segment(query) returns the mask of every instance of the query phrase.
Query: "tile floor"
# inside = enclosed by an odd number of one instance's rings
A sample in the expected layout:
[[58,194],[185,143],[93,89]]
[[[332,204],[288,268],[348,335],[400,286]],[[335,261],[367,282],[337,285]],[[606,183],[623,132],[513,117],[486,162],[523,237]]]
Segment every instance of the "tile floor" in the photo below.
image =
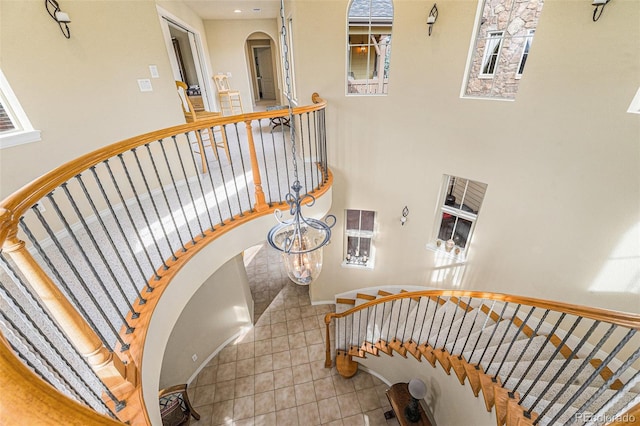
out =
[[396,419],[385,421],[384,412],[390,409],[385,393],[387,386],[376,377],[361,371],[351,379],[345,379],[338,375],[335,369],[324,369],[324,315],[332,309],[331,305],[311,306],[307,287],[299,286],[289,281],[280,262],[280,254],[266,246],[261,246],[245,252],[245,262],[255,305],[255,327],[244,336],[226,347],[213,358],[190,385],[189,392],[192,403],[201,416],[200,421],[190,423],[197,426],[224,425],[284,425],[327,425],[336,426],[397,424]]

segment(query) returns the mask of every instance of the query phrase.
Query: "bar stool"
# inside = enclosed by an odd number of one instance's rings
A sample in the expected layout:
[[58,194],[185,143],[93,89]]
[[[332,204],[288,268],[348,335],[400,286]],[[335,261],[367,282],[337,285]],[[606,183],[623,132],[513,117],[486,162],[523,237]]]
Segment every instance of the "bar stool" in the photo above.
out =
[[226,75],[223,74],[213,75],[214,82],[218,91],[220,106],[223,116],[232,115],[243,114],[243,108],[239,91],[230,89],[229,83]]

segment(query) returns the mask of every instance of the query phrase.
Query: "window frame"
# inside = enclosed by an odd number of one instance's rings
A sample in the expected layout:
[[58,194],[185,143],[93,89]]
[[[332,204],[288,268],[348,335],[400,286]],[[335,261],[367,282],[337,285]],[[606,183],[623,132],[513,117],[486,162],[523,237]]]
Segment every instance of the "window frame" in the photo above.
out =
[[[494,78],[497,70],[504,39],[504,30],[498,30],[494,31],[489,31],[486,39],[480,73],[478,74],[478,78]],[[490,63],[495,54],[495,62],[493,62],[493,67],[491,72],[484,72],[485,69]],[[491,54],[489,47],[491,43]],[[498,44],[493,44],[496,40]],[[494,53],[492,52],[498,50]]]
[[536,29],[529,29],[525,38],[524,46],[522,52],[521,57],[519,61],[515,76],[516,79],[521,79],[523,74],[524,67],[528,58],[533,38],[535,34]]
[[[387,0],[391,7],[391,16],[372,16],[372,6],[373,0],[369,0],[369,14],[368,18],[358,16],[350,17],[350,13],[355,0],[351,0],[348,4],[346,15],[346,24],[347,32],[346,36],[345,85],[345,96],[388,96],[389,86],[390,62],[393,30],[394,14],[395,9],[393,0]],[[366,78],[355,79],[352,64],[352,57],[363,53],[366,55]],[[357,88],[355,92],[350,92],[352,80],[365,81],[367,91],[361,93]],[[366,36],[366,42],[352,43],[351,36]],[[377,46],[384,46],[384,56],[376,54]],[[372,89],[373,84],[379,87],[380,91]],[[376,36],[387,36],[377,40]],[[366,34],[360,30],[366,28]],[[388,33],[382,31],[388,28]],[[378,69],[380,62],[382,70]]]
[[1,69],[0,70],[0,102],[11,121],[15,129],[6,132],[0,133],[0,149],[21,145],[34,142],[41,140],[41,131],[35,130]]
[[[345,223],[344,230],[343,253],[343,257],[342,266],[366,269],[373,269],[375,261],[375,251],[374,240],[376,225],[376,212],[371,210],[349,209],[345,209]],[[360,247],[360,239],[369,239],[369,251],[367,255],[367,259],[365,263],[354,261],[347,259],[349,252],[349,238],[358,238],[358,247]],[[369,212],[373,213],[373,226],[371,231],[362,229],[362,212]],[[349,227],[347,218],[349,213],[347,212],[359,212],[359,223],[357,229],[350,229]]]
[[[445,174],[443,178],[438,199],[436,214],[434,221],[433,236],[427,246],[427,248],[453,258],[458,261],[466,261],[479,216],[480,210],[484,202],[488,185],[478,181],[457,176]],[[470,181],[484,186],[484,191],[478,205],[478,209],[476,213],[465,211],[462,207],[464,203],[458,208],[446,204],[451,180],[453,179],[467,181],[467,187]],[[448,250],[446,246],[446,241],[440,239],[440,232],[444,214],[448,214],[456,218],[465,220],[471,222],[464,247],[455,246]],[[465,201],[464,195],[461,201]],[[452,234],[456,231],[452,230]]]

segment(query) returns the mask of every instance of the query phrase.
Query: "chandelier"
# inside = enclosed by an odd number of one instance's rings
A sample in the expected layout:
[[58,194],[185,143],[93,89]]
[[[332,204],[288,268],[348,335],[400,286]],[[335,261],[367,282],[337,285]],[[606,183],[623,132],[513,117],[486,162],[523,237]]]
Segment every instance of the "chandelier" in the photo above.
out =
[[293,115],[287,40],[284,12],[284,0],[281,0],[280,14],[281,12],[282,32],[283,60],[285,70],[289,116],[289,134],[291,143],[294,181],[291,188],[292,192],[288,193],[285,198],[289,208],[291,219],[283,220],[283,212],[276,209],[274,213],[278,223],[268,232],[267,241],[272,247],[282,252],[285,268],[290,279],[299,285],[309,285],[320,273],[322,266],[322,248],[329,243],[331,235],[331,228],[336,224],[336,217],[330,214],[323,220],[303,217],[301,210],[302,205],[311,207],[315,202],[315,197],[307,193],[300,195],[302,187],[299,181],[295,145],[295,121]]

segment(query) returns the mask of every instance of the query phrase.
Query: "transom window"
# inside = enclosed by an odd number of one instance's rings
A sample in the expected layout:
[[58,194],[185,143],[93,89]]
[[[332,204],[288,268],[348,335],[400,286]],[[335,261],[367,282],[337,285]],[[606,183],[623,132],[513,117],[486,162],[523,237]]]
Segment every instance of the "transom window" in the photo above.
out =
[[375,225],[375,212],[363,210],[346,210],[345,233],[345,247],[344,264],[351,265],[369,267],[373,267],[373,240]]
[[543,6],[543,0],[479,0],[477,19],[467,65],[467,72],[461,95],[465,97],[499,99],[515,99],[529,53],[533,38]]
[[440,214],[437,222],[436,243],[437,248],[457,256],[465,258],[486,190],[486,184],[454,176],[444,175],[440,206]]
[[354,95],[366,95],[387,94],[391,51],[391,32],[393,20],[393,5],[392,0],[352,0],[348,11],[347,74],[347,94]]

